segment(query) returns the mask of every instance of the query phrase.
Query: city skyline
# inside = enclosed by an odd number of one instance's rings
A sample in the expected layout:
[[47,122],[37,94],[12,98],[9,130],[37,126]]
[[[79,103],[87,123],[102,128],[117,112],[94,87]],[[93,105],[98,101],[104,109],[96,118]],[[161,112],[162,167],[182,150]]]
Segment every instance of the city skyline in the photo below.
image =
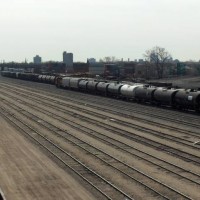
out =
[[119,59],[132,60],[143,58],[145,51],[155,46],[161,46],[171,53],[172,57],[184,61],[192,59],[193,60],[200,61],[200,56],[199,52],[200,44],[198,38],[200,34],[200,28],[198,24],[200,17],[199,9],[200,3],[198,0],[126,0],[125,1],[113,0],[108,1],[102,0],[57,0],[56,2],[52,0],[10,0],[1,2],[0,15],[0,23],[2,27],[0,41],[0,60],[21,62],[27,59],[30,63],[34,56],[38,54],[42,57],[43,61],[55,60],[56,61],[62,61],[62,54],[65,50],[74,53],[74,61],[81,61],[86,62],[87,58],[93,57],[98,60],[106,56],[114,56]]

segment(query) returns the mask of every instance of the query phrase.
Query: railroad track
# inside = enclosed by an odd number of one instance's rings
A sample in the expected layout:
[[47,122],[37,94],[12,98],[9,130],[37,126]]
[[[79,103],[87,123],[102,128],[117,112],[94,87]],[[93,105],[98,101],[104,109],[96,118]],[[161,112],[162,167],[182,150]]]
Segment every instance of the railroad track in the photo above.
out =
[[[8,111],[3,108],[0,108],[0,112],[2,116],[10,122],[16,127],[24,133],[24,134],[32,139],[43,148],[48,151],[51,155],[81,178],[98,192],[102,195],[103,195],[105,199],[134,199],[127,194],[105,179],[97,173],[92,170],[84,164],[64,150],[56,144],[40,133],[29,125],[24,122]],[[34,131],[34,134],[30,134],[33,133]]]
[[[82,128],[82,130],[86,128],[90,131],[86,133],[90,133],[94,131],[94,130],[82,125],[78,124],[66,117],[62,117],[62,118],[54,112],[52,112],[48,109],[51,108],[52,108],[56,110],[56,111],[60,111],[63,112],[63,110],[63,109],[58,108],[54,106],[46,105],[44,106],[48,107],[46,111],[44,107],[42,107],[42,108],[36,105],[27,103],[28,102],[22,102],[20,99],[20,103],[22,103],[22,104],[27,106],[33,109],[46,115],[51,117],[54,116],[54,118],[58,118],[58,119],[66,124],[70,125],[71,126],[76,129],[79,126],[83,127]],[[127,146],[122,146],[126,149],[129,149],[130,147],[128,144]],[[143,152],[138,149],[131,147],[134,149],[138,150],[139,152],[146,153],[144,152]],[[72,113],[68,113],[64,112],[65,113],[70,115]],[[69,123],[69,122],[74,124],[75,125],[69,124]],[[117,141],[116,142],[123,144],[121,142]],[[2,99],[2,101],[5,101],[5,99]],[[165,161],[161,159],[164,162],[169,163]],[[10,102],[10,106],[12,103],[13,102]],[[109,138],[110,139],[114,140],[115,139]],[[151,155],[149,154],[145,153],[147,154],[145,155]],[[101,134],[99,131],[98,134]],[[18,101],[17,97],[16,100],[17,101]],[[120,144],[115,145],[117,146]],[[182,169],[183,171],[183,168],[179,168]],[[106,142],[106,140],[103,141]],[[153,157],[152,154],[151,156]],[[92,135],[91,133],[90,135]],[[112,144],[113,146],[113,143]],[[172,163],[171,164],[172,166]]]
[[[18,107],[14,108],[16,106],[11,106],[11,107],[19,112],[25,116],[25,118],[28,118],[38,124],[43,126],[47,129],[60,137],[64,138],[64,139],[73,143],[73,145],[77,146],[82,149],[86,151],[99,159],[116,170],[117,170],[128,178],[130,178],[135,181],[136,181],[142,185],[146,188],[149,189],[157,195],[157,197],[161,197],[164,199],[191,199],[191,198],[163,183],[157,180],[132,167],[117,159],[97,148],[71,135],[69,139],[69,133],[62,129],[45,121],[37,116],[29,112]],[[154,187],[146,185],[143,177],[144,175],[147,180],[148,177],[147,183],[154,186]],[[52,142],[52,139],[45,137],[47,140]],[[6,109],[2,108],[6,114],[8,112]],[[66,134],[60,134],[58,131],[61,131]],[[137,178],[137,179],[132,176],[133,173]],[[8,113],[12,116],[14,115],[10,113]],[[42,123],[38,121],[43,121],[43,123]],[[28,125],[29,127],[30,129],[30,125]],[[32,126],[31,129],[33,130]],[[57,131],[55,131],[56,128]],[[15,118],[16,120],[16,115]],[[54,144],[57,146],[55,143]]]
[[[50,114],[49,115],[49,116],[54,115],[55,118],[55,113],[50,112],[48,113],[48,106],[46,111],[45,111],[40,108],[38,106],[37,108],[33,105],[29,105],[31,107],[33,108],[34,106],[36,110],[39,111],[39,109],[41,110],[40,111],[44,113],[46,112],[46,115]],[[127,148],[127,151],[128,149],[127,154],[128,152],[131,148],[130,146],[126,145],[125,146],[122,142],[121,144],[119,142],[118,144],[122,146],[120,147],[119,145],[118,148],[119,150],[121,147],[121,152],[123,149],[123,147],[125,152]],[[105,138],[105,140],[102,140],[102,138],[100,139],[106,143],[106,139],[108,143],[108,138],[109,137]],[[62,118],[63,122],[64,124],[64,121],[69,120],[66,118]],[[60,117],[57,115],[55,119],[58,118],[60,118],[61,121],[61,117]],[[80,126],[80,124],[74,124],[74,126]],[[28,104],[27,101],[25,105],[27,105],[28,106]],[[53,110],[53,105],[51,106],[49,108],[51,107]],[[22,102],[18,101],[20,102],[18,103],[24,103]],[[92,132],[92,129],[89,131]],[[180,167],[179,170],[182,170]],[[55,109],[59,109],[57,108],[55,107]],[[65,110],[64,114],[66,112]],[[74,116],[77,117],[77,116],[78,115]],[[96,134],[95,138],[97,136]],[[43,106],[45,105],[44,103]],[[85,129],[87,128],[86,126]],[[147,155],[149,154],[144,154]],[[177,175],[178,177],[178,172]],[[61,111],[61,108],[60,109]],[[83,129],[82,130],[83,132]],[[94,130],[93,131],[94,133]],[[117,147],[116,148],[117,150]]]
[[[165,113],[169,113],[169,116],[173,116],[183,118],[183,114],[187,114],[187,116],[186,123],[188,120],[188,116],[192,117],[191,118],[191,122],[195,120],[195,119],[198,120],[198,124],[199,122],[199,114],[194,112],[195,111],[186,111],[176,110],[166,107],[149,106],[148,104],[137,104],[137,106],[140,110],[146,108],[144,109],[148,112],[145,114],[147,114],[153,110],[151,109],[154,109],[153,114],[156,110],[156,114],[160,113],[162,117],[163,113],[163,110]],[[49,88],[55,88],[54,85],[44,84],[46,83],[35,82],[35,86],[39,86],[37,91],[37,93],[39,89],[41,90],[40,86],[41,87],[43,92],[44,90],[49,93]],[[17,79],[13,79],[7,78],[7,80],[12,81],[14,85],[16,83],[25,88],[29,89],[29,87],[25,86],[24,87],[24,83],[28,84],[32,86],[32,82],[28,81],[21,80]],[[77,92],[78,94],[82,94],[81,97],[87,101],[88,100],[88,96],[92,96],[93,98],[92,97],[93,101],[95,99],[100,100],[98,99],[103,97],[101,97],[96,95],[92,95],[88,93],[84,94],[84,93]],[[59,94],[61,93],[65,95],[66,91],[68,92],[68,95],[72,95],[73,98],[77,96],[73,96],[76,94],[75,92],[70,90],[65,90],[63,89],[58,92],[58,89],[55,89],[56,93]],[[117,106],[121,106],[121,103],[118,98],[118,100],[108,98],[104,98],[111,103],[109,104],[112,105],[113,105],[113,101],[115,101],[115,104],[120,104]],[[123,100],[123,104],[127,104],[128,108],[129,109],[130,109],[130,105],[134,105],[136,103],[130,103],[126,101],[124,102]],[[9,84],[7,82],[3,81],[5,84]],[[132,107],[135,109],[136,107]],[[2,78],[5,79],[5,77]],[[45,89],[48,88],[48,90]],[[61,95],[58,96],[61,97]]]
[[[195,156],[192,154],[187,153],[180,150],[175,149],[162,144],[160,144],[152,140],[150,142],[150,140],[140,136],[133,136],[133,135],[129,133],[128,137],[127,135],[127,131],[126,133],[123,129],[120,133],[119,130],[115,129],[115,134],[118,133],[118,134],[134,141],[142,144],[147,145],[156,149],[162,150],[163,151],[167,153],[169,153],[169,152],[175,156],[187,161],[188,162],[192,162],[197,165],[199,165],[200,164],[200,160],[198,156]],[[112,133],[113,131],[111,127],[110,129],[110,125],[106,125],[105,124],[102,126],[98,124],[98,126],[105,129],[105,125],[106,126],[106,129],[111,131]],[[94,119],[93,117],[91,122],[91,118],[89,122],[91,123],[94,123]],[[39,103],[41,102],[41,98],[38,102]],[[86,120],[86,117],[84,117],[84,120]],[[11,98],[15,98],[13,97],[11,96]],[[57,106],[57,110],[59,109]],[[66,108],[62,108],[62,110],[64,109]],[[55,107],[55,105],[52,106]]]
[[[34,105],[34,110],[36,108]],[[39,108],[40,110],[42,109],[40,108]],[[55,108],[56,110],[58,109],[56,108]],[[23,102],[22,101],[22,103],[23,103]],[[66,120],[67,120],[67,119],[66,118]],[[126,148],[126,147],[125,146],[125,148]]]
[[[108,137],[105,139],[103,139],[97,136],[95,136],[95,139],[99,139],[103,141],[104,142],[108,143],[108,145],[116,146],[116,149],[121,149],[121,150],[131,154],[138,157],[139,158],[152,163],[155,165],[156,165],[155,163],[144,158],[140,156],[138,156],[130,152],[130,150],[131,148],[150,156],[151,157],[155,158],[163,162],[171,165],[176,167],[180,170],[181,168],[181,170],[191,174],[195,175],[196,177],[193,177],[194,179],[188,179],[189,180],[192,182],[199,184],[200,182],[193,181],[197,176],[199,178],[200,178],[200,175],[196,173],[192,173],[190,170],[188,171],[171,163],[165,161],[161,159],[159,159],[154,156],[144,152],[138,149],[126,144],[116,140],[110,137]],[[43,110],[41,110],[41,108],[35,105],[31,105],[23,102],[20,102],[27,106],[39,112],[63,123],[66,124],[74,129],[81,131],[91,136],[92,137],[94,136],[93,133],[94,130],[82,125],[78,124],[74,122],[68,118],[62,117],[55,113],[56,112],[51,112],[49,109],[45,110],[43,106]],[[173,171],[161,166],[162,165],[158,165],[156,166],[160,167],[173,173],[175,172]],[[107,139],[111,140],[115,140],[117,143],[117,144],[109,142],[108,141]],[[10,102],[6,101],[8,102],[6,103],[8,106],[12,107],[14,106],[11,106]],[[3,100],[1,101],[5,103],[5,99],[1,99]],[[99,132],[97,132],[97,135],[102,134]],[[59,110],[57,108],[53,108],[57,111]],[[182,177],[180,178],[188,178],[186,177],[180,176]],[[175,173],[176,175],[180,175],[181,174]],[[39,119],[39,121],[44,121],[41,119]],[[29,112],[29,113],[33,115],[33,114]]]
[[[133,128],[136,130],[145,132],[146,133],[151,134],[160,138],[174,142],[175,141],[185,146],[187,146],[193,149],[199,149],[200,147],[196,146],[193,146],[193,143],[183,138],[176,137],[168,134],[164,134],[160,132],[153,131],[149,129],[139,126],[134,124],[132,125],[123,121],[119,121],[118,119],[112,119],[115,121],[119,124],[119,123],[125,126]],[[34,98],[23,94],[20,95],[23,96],[26,98],[28,98],[40,102],[42,99],[43,98],[48,101],[46,104],[53,101],[55,103],[60,106],[61,106],[62,104],[63,108],[61,108],[66,110],[65,107],[69,108],[69,107],[75,110],[78,107],[75,107],[66,103],[62,103],[58,101],[47,98],[42,97],[39,95],[35,94],[35,96]],[[82,108],[78,108],[80,109],[85,113],[92,116],[93,114],[92,122],[94,122],[96,117],[103,119],[105,119],[105,115],[100,115],[102,114],[92,112],[88,112],[88,110]],[[159,144],[157,145],[153,140],[149,139],[149,140],[146,144],[149,144],[149,141],[153,142],[151,143],[154,143],[155,148],[162,149],[166,148],[169,152],[174,154],[174,151],[178,152],[173,148],[171,150],[167,145]],[[146,140],[147,138],[140,136],[135,136],[135,139],[139,140],[138,139],[138,138],[142,141]],[[71,110],[70,112],[77,115],[80,119],[81,118],[83,117],[76,113],[75,113]],[[200,164],[198,155],[197,157],[196,155],[196,162]],[[89,117],[84,116],[84,120],[86,120],[86,117],[91,123],[91,119],[89,119]],[[131,133],[127,131],[126,130],[126,135],[131,135]],[[107,126],[110,127],[108,125],[104,124],[103,127]],[[181,154],[185,154],[183,150]],[[189,155],[192,157],[195,155]],[[35,98],[38,97],[38,99]],[[122,130],[123,132],[125,131],[123,130]],[[133,136],[130,137],[133,138]],[[181,156],[182,158],[184,157],[182,156]]]
[[[180,138],[180,137],[176,137],[174,134],[173,136],[169,134],[165,133],[160,134],[159,130],[158,132],[150,130],[152,129],[146,128],[140,128],[142,127],[135,124],[132,124],[132,128],[136,129],[134,130],[141,129],[139,130],[143,129],[144,132],[147,132],[157,136],[158,137],[168,139],[168,140],[180,142]],[[200,135],[187,130],[188,131],[184,130],[175,128],[176,129],[172,128],[167,127],[168,131],[169,130],[175,131],[186,134],[187,135],[183,136],[187,138],[188,136],[199,137],[196,139],[200,139]],[[132,119],[136,119],[121,113],[114,111],[114,112],[107,109],[104,109],[104,111],[108,111],[109,113],[118,115],[123,116],[126,120],[127,118]],[[181,136],[181,141],[185,141],[183,142],[182,143],[186,146],[190,146],[194,144],[189,140],[186,139],[182,137]],[[39,98],[42,96],[35,94],[34,95],[34,96]],[[75,108],[71,105],[66,103],[67,106],[73,108]],[[98,107],[94,106],[90,106],[91,108],[98,109]],[[49,98],[45,98],[46,100],[51,101],[53,100]],[[154,124],[147,122],[151,125],[156,125],[157,127],[157,124],[153,123]],[[193,146],[193,148],[200,148],[197,146]],[[86,112],[87,112],[86,109],[80,108],[83,110]],[[27,92],[26,94],[28,94],[32,95],[31,93]],[[61,104],[58,100],[57,103]],[[119,120],[115,120],[119,122],[120,124]],[[129,126],[131,126],[130,124],[129,122]],[[84,104],[81,105],[85,106]],[[23,93],[20,94],[23,95]],[[98,114],[100,116],[101,118],[100,114]],[[103,119],[104,117],[104,116],[102,117]],[[125,122],[122,123],[125,124]],[[165,128],[166,128],[166,127],[162,127]],[[14,91],[13,89],[12,91]],[[179,141],[177,141],[178,139]],[[187,143],[184,143],[185,142]]]
[[[160,113],[162,118],[163,112],[166,114],[168,113],[171,120],[171,116],[172,116],[183,118],[183,115],[181,114],[187,114],[187,118],[185,122],[187,122],[189,116],[191,117],[191,121],[192,123],[195,119],[199,121],[199,114],[192,112],[192,114],[189,110],[188,112],[184,111],[173,110],[173,109],[163,107],[151,106],[153,105],[149,106],[148,104],[137,104],[137,107],[133,106],[132,108],[131,105],[135,105],[135,102],[131,103],[126,101],[118,101],[121,99],[115,100],[117,99],[104,98],[110,105],[113,105],[113,101],[115,101],[115,104],[118,106],[122,106],[121,103],[122,102],[127,105],[129,110],[131,109],[135,109],[139,108],[139,112],[140,111],[145,107],[145,111],[148,111],[144,114],[148,114],[150,112],[158,114]],[[96,103],[95,99],[98,100],[102,99],[103,98],[104,97],[95,95],[88,93],[83,93],[70,90],[59,89],[53,90],[59,95],[59,99],[60,98],[64,97],[59,94],[66,94],[67,91],[67,95],[72,97],[72,98],[76,99],[76,97],[77,93],[79,97],[81,96],[82,100],[84,100],[88,101],[88,96],[92,96],[92,101]],[[49,89],[54,89],[55,88],[54,85],[51,85],[43,83],[34,82],[35,86],[39,86],[36,91],[32,87],[31,90],[39,92],[39,90],[41,90],[40,86],[46,86],[48,89],[47,91],[46,88],[42,87],[42,94],[44,91],[48,93],[49,94],[53,94],[49,92]],[[25,86],[24,87],[24,83],[29,84],[31,83],[31,87],[33,82],[28,81],[24,81],[21,83],[22,80],[14,80],[22,87],[27,89],[31,89],[29,87]],[[10,85],[10,83],[4,82],[4,84],[9,85]],[[125,106],[121,108],[128,108]],[[13,85],[14,87],[17,85]]]
[[[142,122],[144,122],[161,127],[166,128],[173,131],[178,131],[184,133],[195,135],[199,135],[198,131],[200,127],[199,123],[200,123],[199,119],[192,119],[190,120],[194,122],[190,122],[177,119],[178,118],[182,118],[182,116],[178,115],[174,115],[174,119],[172,119],[173,115],[171,112],[169,113],[170,117],[167,117],[166,110],[163,110],[159,116],[158,115],[160,109],[157,109],[155,115],[155,110],[147,110],[149,112],[143,112],[144,108],[144,105],[142,109],[138,109],[130,107],[132,104],[128,104],[127,107],[122,106],[117,104],[119,102],[117,101],[114,102],[118,105],[113,105],[113,101],[111,104],[106,103],[106,104],[101,101],[101,105],[100,106],[92,105],[93,103],[97,103],[98,105],[98,102],[91,99],[89,104],[88,101],[88,96],[87,94],[85,98],[81,97],[81,100],[86,100],[87,104],[92,108],[100,108],[105,110],[111,113],[121,115],[127,118],[127,117],[131,119],[136,119]],[[159,119],[166,120],[169,122],[177,123],[182,125],[189,126],[193,128],[197,128],[197,132],[195,134],[194,131],[186,130],[179,128],[175,127],[171,127],[165,124],[159,124],[146,119],[141,119],[141,117],[137,117],[130,114],[124,113],[127,112],[129,113],[132,112],[135,114],[139,114],[140,115],[144,114],[149,117],[155,117]],[[68,97],[64,97],[59,95],[53,95],[51,92],[51,97],[53,97],[65,100],[70,100],[77,103],[84,105],[86,103],[79,102],[76,98],[72,99]],[[67,90],[68,93],[76,94],[76,92],[74,92]],[[147,108],[149,106],[145,106],[145,111]],[[123,113],[117,110],[123,110]],[[127,102],[123,102],[123,104],[126,103],[127,105]],[[137,106],[142,106],[138,104],[137,104]],[[194,123],[195,120],[198,122]],[[109,108],[111,106],[112,110]],[[93,94],[94,98],[96,97]],[[164,112],[166,113],[164,115],[163,111]],[[188,120],[188,116],[187,119],[185,120]],[[105,99],[108,100],[108,98]],[[72,98],[74,97],[73,95]],[[92,104],[91,103],[92,100]]]

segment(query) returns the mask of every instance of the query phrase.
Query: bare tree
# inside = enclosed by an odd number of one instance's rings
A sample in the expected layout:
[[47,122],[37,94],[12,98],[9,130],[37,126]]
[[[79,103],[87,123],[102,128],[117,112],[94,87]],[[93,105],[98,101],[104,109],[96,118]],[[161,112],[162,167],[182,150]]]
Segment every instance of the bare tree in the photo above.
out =
[[155,65],[158,77],[158,78],[162,78],[163,76],[164,69],[168,62],[171,61],[172,58],[169,52],[166,51],[165,48],[160,47],[156,46],[151,49],[146,51],[144,55],[145,59],[150,63],[153,63]]

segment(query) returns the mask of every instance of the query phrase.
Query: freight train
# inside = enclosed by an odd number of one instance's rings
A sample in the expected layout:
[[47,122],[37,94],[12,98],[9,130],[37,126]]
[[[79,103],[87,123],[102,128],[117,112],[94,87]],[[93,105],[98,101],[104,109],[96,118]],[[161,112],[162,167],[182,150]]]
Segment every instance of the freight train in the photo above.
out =
[[90,93],[116,98],[131,100],[137,102],[148,103],[156,105],[160,105],[169,106],[176,109],[187,109],[194,110],[198,112],[200,111],[200,91],[191,89],[180,89],[170,88],[151,86],[146,84],[132,83],[126,84],[128,83],[109,81],[101,80],[97,80],[90,78],[85,78],[66,76],[38,75],[40,74],[26,73],[16,72],[2,71],[1,74],[3,76],[25,80],[29,80],[32,81],[45,83],[54,84],[59,88],[63,88]]

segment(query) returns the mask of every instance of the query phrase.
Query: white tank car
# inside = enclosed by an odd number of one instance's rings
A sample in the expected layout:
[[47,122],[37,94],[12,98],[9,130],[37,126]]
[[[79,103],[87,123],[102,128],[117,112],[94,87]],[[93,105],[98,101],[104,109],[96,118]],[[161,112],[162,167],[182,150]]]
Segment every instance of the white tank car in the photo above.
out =
[[71,78],[70,81],[70,88],[73,89],[77,90],[79,87],[79,82],[84,79],[80,78]]
[[142,85],[137,84],[139,85],[128,85],[126,84],[122,86],[120,90],[121,95],[125,97],[132,98],[136,97],[135,96],[135,92],[136,88],[137,88],[144,85],[140,84]]
[[65,88],[69,88],[70,86],[70,81],[71,77],[63,77],[61,80],[61,86]]

